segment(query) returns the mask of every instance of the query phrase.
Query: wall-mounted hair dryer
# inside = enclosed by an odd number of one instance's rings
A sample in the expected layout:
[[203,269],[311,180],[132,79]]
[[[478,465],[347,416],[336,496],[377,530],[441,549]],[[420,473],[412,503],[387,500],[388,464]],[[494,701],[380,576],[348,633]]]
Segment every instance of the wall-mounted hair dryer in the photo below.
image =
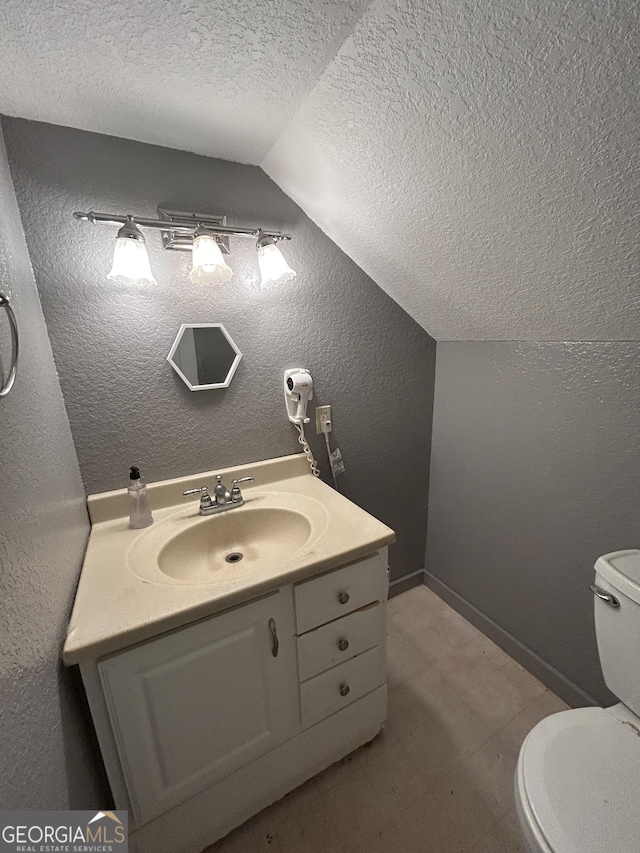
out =
[[284,392],[289,420],[295,424],[301,424],[308,423],[310,419],[306,416],[307,404],[309,400],[313,399],[313,381],[309,372],[301,367],[284,371]]

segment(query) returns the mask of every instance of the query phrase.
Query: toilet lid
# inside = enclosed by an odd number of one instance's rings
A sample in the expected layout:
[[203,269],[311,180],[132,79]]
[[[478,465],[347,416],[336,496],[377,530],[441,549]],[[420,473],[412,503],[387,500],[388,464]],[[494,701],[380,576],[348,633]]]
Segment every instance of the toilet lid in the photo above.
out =
[[530,732],[523,745],[521,755],[522,777],[529,807],[541,831],[554,853],[635,853],[640,850],[640,729],[630,722],[623,722],[605,710],[598,708],[581,708],[555,714],[545,719]]

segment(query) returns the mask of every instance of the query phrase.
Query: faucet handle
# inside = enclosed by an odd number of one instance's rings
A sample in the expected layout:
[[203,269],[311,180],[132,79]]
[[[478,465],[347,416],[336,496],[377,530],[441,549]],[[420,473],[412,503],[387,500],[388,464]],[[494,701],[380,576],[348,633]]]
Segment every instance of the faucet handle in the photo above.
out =
[[244,477],[232,480],[231,500],[234,503],[239,503],[243,502],[243,498],[238,484],[243,482],[252,481],[254,480],[254,477]]
[[188,496],[196,494],[201,494],[200,503],[200,509],[206,508],[211,506],[212,500],[206,485],[201,487],[187,490],[183,492],[183,496]]

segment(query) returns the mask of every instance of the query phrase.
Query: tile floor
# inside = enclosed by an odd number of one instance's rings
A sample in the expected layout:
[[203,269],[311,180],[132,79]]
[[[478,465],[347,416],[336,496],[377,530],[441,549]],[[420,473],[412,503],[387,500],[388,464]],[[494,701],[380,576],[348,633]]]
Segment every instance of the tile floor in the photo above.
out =
[[513,805],[513,776],[519,747],[526,733],[542,718],[568,706],[427,588],[422,585],[389,601],[388,661],[389,711],[387,723],[377,738],[294,791],[208,849],[207,853],[440,853],[523,853]]

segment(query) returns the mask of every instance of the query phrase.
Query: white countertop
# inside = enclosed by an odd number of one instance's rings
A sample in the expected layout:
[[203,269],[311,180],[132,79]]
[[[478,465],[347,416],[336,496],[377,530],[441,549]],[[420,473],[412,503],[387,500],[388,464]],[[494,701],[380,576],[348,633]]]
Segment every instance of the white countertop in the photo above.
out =
[[[259,596],[284,584],[305,579],[360,558],[396,540],[392,530],[312,475],[303,453],[158,483],[147,486],[155,524],[143,530],[130,530],[126,489],[88,497],[92,528],[62,658],[67,665],[95,659]],[[311,517],[312,533],[307,543],[282,559],[264,563],[257,572],[243,576],[242,563],[235,574],[231,568],[213,582],[191,582],[163,575],[155,560],[163,537],[201,522],[198,497],[184,498],[181,492],[205,484],[213,487],[218,472],[229,485],[232,479],[252,475],[256,480],[242,485],[245,505],[228,511],[239,519],[247,509],[265,504],[297,506]],[[215,514],[205,521],[215,523]]]

